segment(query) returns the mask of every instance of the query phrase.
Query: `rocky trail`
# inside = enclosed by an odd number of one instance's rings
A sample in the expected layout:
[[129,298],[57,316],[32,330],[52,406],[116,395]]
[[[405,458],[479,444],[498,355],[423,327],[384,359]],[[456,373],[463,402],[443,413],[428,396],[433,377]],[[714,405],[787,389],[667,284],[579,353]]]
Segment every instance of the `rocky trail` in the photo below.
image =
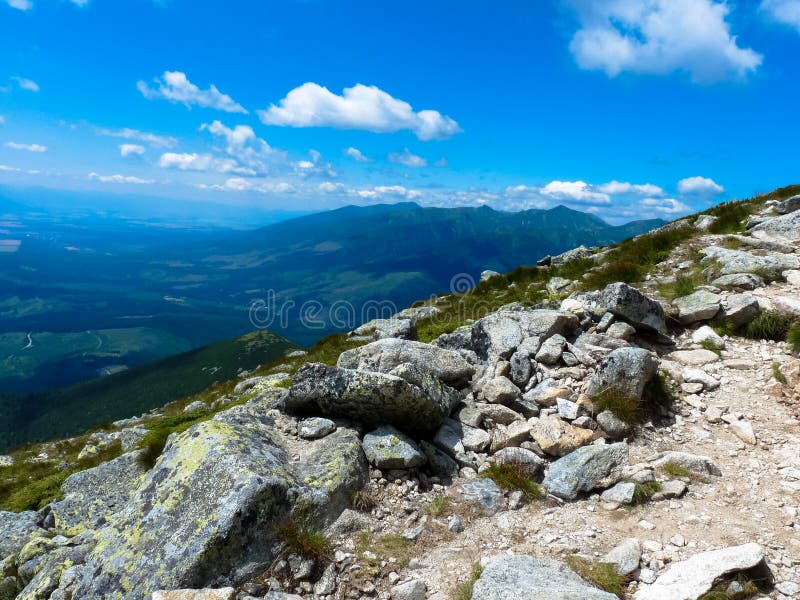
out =
[[[151,465],[145,458],[157,413],[115,424],[112,430],[92,434],[81,454],[92,457],[117,444],[120,456],[65,479],[59,498],[34,511],[0,512],[0,600],[156,599],[160,600],[305,599],[459,600],[550,599],[715,600],[719,598],[800,598],[800,364],[800,332],[800,196],[759,203],[739,233],[714,233],[715,216],[690,217],[663,228],[691,232],[636,285],[614,282],[593,290],[560,276],[546,282],[550,300],[534,307],[513,303],[466,321],[428,343],[418,342],[417,324],[443,313],[442,300],[358,328],[333,364],[308,361],[298,352],[266,374],[244,375],[228,395],[185,405],[188,426],[174,429]],[[554,266],[581,259],[599,266],[615,258],[608,250],[579,250],[545,261]],[[26,458],[0,456],[0,468],[13,468],[16,460],[51,461],[58,445],[44,445]]]

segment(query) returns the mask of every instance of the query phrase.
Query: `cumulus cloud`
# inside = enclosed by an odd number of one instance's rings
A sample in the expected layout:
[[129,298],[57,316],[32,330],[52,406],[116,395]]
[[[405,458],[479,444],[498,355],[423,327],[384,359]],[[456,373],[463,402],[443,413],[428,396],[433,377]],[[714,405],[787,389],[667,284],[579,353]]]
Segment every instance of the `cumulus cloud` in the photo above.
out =
[[581,181],[558,181],[557,180],[549,183],[540,190],[541,194],[560,200],[584,204],[611,204],[611,199],[609,194],[592,190],[588,183]]
[[257,112],[263,124],[296,127],[328,127],[371,131],[377,133],[389,133],[404,130],[412,131],[420,140],[446,139],[462,131],[457,122],[435,110],[423,110],[415,112],[410,104],[394,97],[375,86],[367,86],[360,84],[344,89],[342,95],[335,94],[324,87],[312,82],[308,82],[290,91],[277,105],[273,104],[268,109]]
[[143,146],[134,144],[122,144],[119,146],[120,154],[123,157],[142,155],[145,153],[145,149]]
[[15,81],[20,89],[36,93],[40,92],[40,87],[37,82],[26,78],[16,76],[11,78],[14,82]]
[[241,166],[254,174],[262,175],[271,171],[276,165],[286,162],[286,153],[273,148],[264,140],[257,137],[252,127],[245,125],[237,125],[231,128],[216,120],[209,124],[203,124],[200,129],[208,131],[212,135],[225,141],[224,152]]
[[371,160],[363,154],[360,150],[354,147],[349,147],[344,150],[344,155],[349,157],[358,162],[368,162]]
[[648,183],[642,184],[635,184],[613,180],[613,181],[597,186],[597,191],[611,195],[629,195],[652,196],[661,196],[665,195],[664,189],[656,185]]
[[355,195],[363,199],[376,199],[389,198],[411,200],[417,199],[422,196],[421,192],[398,185],[385,185],[351,190],[351,194]]
[[21,168],[13,167],[8,165],[0,164],[0,171],[5,172],[21,172]]
[[726,2],[714,0],[609,0],[602,2],[591,0],[566,0],[576,10],[581,27],[574,35],[569,46],[580,68],[590,70],[602,70],[611,78],[623,72],[646,74],[666,74],[678,71],[688,72],[694,82],[705,83],[742,77],[756,70],[763,61],[762,55],[749,48],[741,46],[736,36],[732,34],[727,19],[730,9]]
[[144,97],[148,99],[165,99],[175,103],[182,103],[188,108],[195,106],[211,108],[226,112],[247,114],[248,111],[229,96],[220,92],[213,83],[207,90],[202,90],[196,85],[190,82],[185,73],[178,71],[165,71],[161,78],[154,79],[155,88],[142,81],[137,82],[137,87]]
[[425,167],[428,165],[428,161],[423,157],[413,154],[407,147],[400,153],[391,153],[387,156],[390,162],[403,165],[408,167],[415,168]]
[[291,183],[280,181],[259,181],[237,177],[227,179],[223,184],[201,184],[196,187],[203,189],[208,189],[220,191],[247,192],[256,192],[265,194],[292,193],[297,190]]
[[29,10],[34,7],[30,0],[5,0],[5,3],[9,6],[16,9],[25,11]]
[[687,205],[675,199],[669,198],[646,198],[641,201],[642,205],[652,209],[661,214],[669,216],[688,213],[692,211]]
[[159,160],[158,165],[163,168],[172,168],[184,171],[194,171],[228,173],[232,173],[244,175],[256,175],[253,170],[241,166],[234,159],[216,157],[210,154],[186,153],[173,153],[172,152],[162,154]]
[[6,142],[5,146],[11,149],[32,152],[39,153],[43,153],[48,150],[47,146],[42,145],[38,144],[31,144],[12,142]]
[[176,138],[169,136],[164,136],[134,129],[126,128],[115,130],[101,128],[96,129],[97,134],[105,136],[125,139],[143,142],[155,147],[173,148],[178,142]]
[[346,187],[342,184],[337,182],[322,182],[316,187],[319,191],[330,194],[331,193],[335,193],[343,190]]
[[678,190],[681,195],[704,196],[708,197],[713,196],[718,196],[724,192],[724,188],[711,179],[699,176],[682,179],[678,183]]
[[154,183],[154,180],[141,178],[133,176],[127,176],[118,174],[110,175],[101,175],[92,171],[88,178],[104,183],[127,184],[132,184],[141,185]]
[[793,27],[800,32],[800,0],[763,0],[760,7],[765,11],[775,20],[779,22]]

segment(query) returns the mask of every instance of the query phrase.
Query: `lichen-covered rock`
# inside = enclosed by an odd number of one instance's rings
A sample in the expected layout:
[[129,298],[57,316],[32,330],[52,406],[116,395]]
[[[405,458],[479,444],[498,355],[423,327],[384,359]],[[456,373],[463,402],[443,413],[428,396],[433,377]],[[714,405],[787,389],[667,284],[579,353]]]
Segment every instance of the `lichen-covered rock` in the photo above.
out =
[[444,382],[455,387],[461,387],[467,383],[475,372],[475,368],[471,365],[457,352],[418,342],[406,340],[387,338],[341,353],[337,363],[340,368],[389,373],[402,363],[410,363],[427,370]]
[[84,530],[93,528],[99,524],[109,520],[112,515],[123,509],[146,472],[146,468],[139,462],[140,451],[126,454],[91,469],[78,472],[67,478],[62,486],[65,498],[50,505],[55,521],[55,529],[59,534],[73,536]]
[[274,526],[295,509],[324,521],[331,520],[347,505],[351,493],[362,486],[366,476],[366,465],[356,432],[344,427],[322,440],[302,443],[300,462],[292,463],[284,446],[291,442],[282,436],[269,418],[268,403],[249,403],[219,414],[214,420],[203,422],[172,438],[153,469],[144,478],[124,509],[111,518],[108,525],[95,532],[96,545],[81,566],[72,593],[74,598],[95,598],[99,600],[143,600],[156,590],[232,586],[272,561],[276,545]]
[[298,425],[298,437],[311,440],[321,438],[331,434],[336,430],[336,426],[335,422],[329,419],[318,417],[313,417],[302,420]]
[[656,375],[659,363],[657,358],[650,352],[642,348],[628,347],[612,351],[601,363],[587,386],[586,394],[591,397],[596,397],[605,392],[613,392],[623,397],[637,400],[641,399],[645,385]]
[[617,596],[593,587],[564,564],[554,560],[523,555],[509,556],[504,555],[491,558],[484,568],[480,577],[474,584],[472,596],[472,600],[617,600]]
[[365,435],[362,444],[367,460],[374,466],[381,469],[408,469],[420,466],[426,462],[426,458],[414,441],[393,427],[389,426],[383,426]]
[[589,492],[599,487],[604,487],[614,483],[618,477],[620,468],[628,462],[628,447],[625,442],[608,445],[593,445],[583,447],[552,463],[543,483],[544,487],[553,495],[566,500],[575,500],[581,492]]
[[596,301],[597,305],[604,308],[616,316],[623,319],[638,329],[657,331],[664,334],[667,332],[663,308],[659,303],[649,298],[636,289],[624,283],[619,282],[609,285],[600,292]]
[[391,318],[387,319],[376,319],[363,324],[351,333],[355,336],[363,336],[370,337],[375,340],[386,338],[397,338],[409,340],[414,340],[418,339],[416,324],[415,320],[402,318]]
[[[419,386],[395,374],[358,371],[325,365],[320,363],[306,364],[295,374],[289,396],[286,401],[286,409],[297,413],[315,412],[331,416],[347,418],[372,426],[391,424],[408,433],[429,433],[439,427],[461,398],[457,392],[429,374],[417,372]],[[408,368],[403,374],[411,379]]]
[[751,290],[764,286],[764,280],[756,274],[748,273],[732,273],[734,274],[724,275],[712,281],[711,285],[724,289],[728,288],[732,289]]
[[720,309],[720,303],[721,299],[719,295],[703,290],[698,290],[687,296],[677,298],[673,301],[673,305],[677,308],[679,322],[683,325],[689,325],[701,321],[709,320],[716,316]]
[[229,587],[228,588],[191,590],[187,589],[166,591],[157,591],[152,594],[151,600],[233,600],[236,596],[236,589]]
[[763,256],[740,250],[733,250],[717,246],[709,246],[699,251],[706,256],[700,261],[704,263],[714,262],[719,265],[719,275],[726,275],[749,273],[754,273],[765,279],[770,281],[779,279],[783,271],[800,268],[800,256],[795,254],[773,253],[768,253]]
[[503,310],[495,312],[477,321],[472,328],[472,346],[478,356],[485,359],[491,356],[509,358],[524,339],[533,336],[545,339],[557,334],[569,335],[578,327],[578,318],[573,314],[561,311],[538,309],[540,310]]
[[18,553],[29,541],[37,532],[43,532],[37,523],[37,513],[30,511],[16,513],[0,511],[0,561],[8,556]]

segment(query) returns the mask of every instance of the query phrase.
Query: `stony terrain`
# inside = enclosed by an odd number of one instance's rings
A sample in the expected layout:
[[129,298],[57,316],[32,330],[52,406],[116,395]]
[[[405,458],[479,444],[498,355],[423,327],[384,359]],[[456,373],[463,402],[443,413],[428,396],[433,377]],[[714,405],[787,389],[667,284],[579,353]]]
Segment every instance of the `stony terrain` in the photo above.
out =
[[[560,276],[547,281],[548,301],[535,306],[512,303],[471,318],[428,343],[419,342],[417,324],[443,313],[443,299],[358,328],[331,365],[295,355],[265,374],[243,375],[226,395],[185,405],[188,415],[211,412],[171,434],[151,464],[146,443],[159,414],[146,415],[90,436],[81,454],[97,456],[116,443],[120,456],[66,478],[58,498],[35,511],[0,512],[0,599],[324,599],[447,600],[554,599],[713,600],[719,598],[800,598],[800,361],[794,355],[800,344],[800,196],[751,203],[753,215],[733,234],[715,232],[713,214],[688,218],[661,228],[688,232],[636,285],[613,281],[596,290]],[[602,266],[610,251],[580,249],[544,262],[553,265],[579,260]],[[23,460],[47,460],[55,445]],[[0,458],[10,468],[21,455]]]

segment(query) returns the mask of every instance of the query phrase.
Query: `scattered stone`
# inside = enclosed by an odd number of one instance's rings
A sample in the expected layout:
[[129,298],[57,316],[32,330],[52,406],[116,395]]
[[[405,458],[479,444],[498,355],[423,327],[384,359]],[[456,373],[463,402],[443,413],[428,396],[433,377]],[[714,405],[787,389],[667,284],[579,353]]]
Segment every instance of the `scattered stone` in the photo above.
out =
[[497,556],[487,562],[480,577],[474,584],[472,596],[472,600],[617,600],[617,596],[593,587],[562,563],[553,560],[522,555],[514,556]]
[[640,588],[634,595],[634,600],[695,600],[709,591],[717,580],[724,576],[764,566],[765,553],[762,547],[753,543],[697,554],[687,560],[673,563],[662,573],[651,586]]
[[630,425],[629,425],[620,419],[610,410],[604,410],[596,416],[597,423],[604,432],[612,439],[620,439],[628,435],[631,429]]
[[368,322],[362,325],[353,331],[351,335],[359,337],[368,337],[377,340],[385,338],[398,338],[408,340],[416,340],[418,336],[415,321],[411,319],[405,319],[391,318],[389,319],[376,319]]
[[682,375],[684,382],[690,384],[695,383],[701,385],[704,390],[711,391],[720,387],[720,383],[717,379],[700,369],[692,368],[687,368],[682,370]]
[[420,580],[413,580],[394,586],[391,590],[391,596],[392,600],[425,600],[426,596],[427,588],[426,584]]
[[664,357],[668,360],[674,361],[687,366],[701,366],[715,362],[719,360],[719,355],[711,350],[701,349],[693,350],[682,350],[674,351]]
[[460,517],[457,515],[451,515],[448,519],[448,530],[456,534],[464,532],[464,527]]
[[478,403],[476,410],[480,418],[480,422],[474,423],[466,422],[463,418],[458,419],[466,424],[475,427],[479,427],[483,419],[487,418],[496,424],[507,425],[524,419],[522,415],[515,411],[501,404]]
[[608,336],[623,340],[630,340],[636,333],[636,329],[627,323],[619,321],[609,326],[606,332]]
[[601,494],[601,500],[608,503],[629,505],[633,503],[635,491],[636,487],[634,483],[626,482],[621,482],[605,491]]
[[635,538],[629,538],[624,540],[609,552],[602,558],[602,562],[613,564],[617,573],[623,576],[628,576],[638,569],[642,555],[642,546],[640,541]]
[[678,298],[673,301],[673,305],[677,308],[678,314],[678,319],[682,325],[688,325],[713,318],[720,311],[720,296],[703,290],[699,290],[687,296]]
[[526,352],[520,352],[519,350],[513,354],[510,359],[511,379],[514,384],[523,389],[532,376],[533,370],[531,360]]
[[665,453],[658,459],[652,463],[655,468],[661,468],[668,464],[673,464],[692,472],[716,476],[721,476],[722,474],[719,468],[711,458],[704,456],[675,451],[670,451]]
[[653,494],[651,498],[652,501],[658,501],[675,498],[679,498],[685,494],[688,488],[684,482],[679,480],[669,480],[661,483],[661,489]]
[[750,445],[755,445],[757,442],[751,423],[749,421],[742,419],[734,419],[729,423],[731,431],[742,441]]
[[557,402],[558,398],[563,398],[567,399],[571,397],[573,391],[569,388],[565,387],[550,379],[546,379],[531,390],[525,393],[523,397],[527,401],[535,403],[542,406],[554,406]]
[[0,455],[0,468],[5,467],[9,467],[13,466],[15,462],[13,457],[9,455]]
[[614,391],[624,398],[641,399],[645,385],[656,375],[658,367],[658,359],[650,352],[642,348],[627,347],[614,350],[603,360],[587,386],[586,393],[589,397],[595,397],[603,393]]
[[600,487],[605,487],[614,483],[619,478],[619,469],[628,462],[628,446],[625,442],[608,445],[595,445],[583,447],[552,463],[543,483],[550,493],[565,500],[575,500],[580,492],[588,492]]
[[507,377],[495,377],[485,384],[481,390],[480,395],[486,402],[498,404],[509,405],[521,395],[519,388],[511,381]]
[[[530,435],[532,427],[527,421],[517,421],[507,426],[499,425],[492,431],[491,438],[490,453],[494,454],[502,449],[510,447],[515,447],[530,439]],[[465,442],[465,449],[470,449]]]
[[496,464],[507,465],[514,465],[520,467],[526,475],[532,478],[538,476],[544,468],[544,461],[532,451],[523,448],[515,447],[506,447],[493,454],[490,460]]
[[447,494],[457,502],[470,502],[478,504],[490,514],[494,513],[505,507],[505,501],[502,489],[493,481],[487,478],[479,478],[477,479],[458,479],[453,481],[452,485],[447,488]]
[[405,469],[414,468],[425,464],[426,458],[414,441],[391,426],[383,426],[365,435],[361,445],[369,462],[378,469]]
[[480,279],[481,282],[484,282],[496,277],[501,276],[499,272],[491,270],[485,270],[481,272]]
[[663,309],[659,303],[649,298],[636,289],[624,283],[614,283],[606,287],[599,295],[596,303],[618,317],[623,319],[638,329],[651,330],[666,334],[667,332]]
[[538,309],[540,310],[502,310],[491,314],[477,321],[472,328],[472,345],[478,356],[485,359],[491,356],[508,358],[524,339],[534,336],[543,339],[549,338],[556,334],[569,335],[578,327],[578,319],[574,314],[561,311]]
[[721,350],[725,348],[726,344],[723,338],[716,333],[712,327],[705,325],[695,331],[692,335],[692,342],[699,344],[708,343]]
[[550,365],[556,364],[560,359],[567,341],[563,336],[556,334],[544,341],[535,357],[536,361],[543,364]]
[[564,456],[590,442],[593,436],[593,431],[575,427],[565,422],[557,416],[552,415],[538,420],[531,431],[531,436],[544,452],[553,456]]
[[317,417],[302,420],[298,425],[298,436],[304,439],[318,439],[326,436],[332,433],[336,430],[336,426],[334,422],[328,419]]
[[562,418],[573,422],[579,416],[580,406],[576,403],[566,399],[558,398],[557,401],[557,407],[559,415]]
[[764,280],[756,274],[748,273],[734,273],[736,274],[724,275],[712,281],[711,285],[721,288],[728,288],[746,290],[750,291],[764,286]]

